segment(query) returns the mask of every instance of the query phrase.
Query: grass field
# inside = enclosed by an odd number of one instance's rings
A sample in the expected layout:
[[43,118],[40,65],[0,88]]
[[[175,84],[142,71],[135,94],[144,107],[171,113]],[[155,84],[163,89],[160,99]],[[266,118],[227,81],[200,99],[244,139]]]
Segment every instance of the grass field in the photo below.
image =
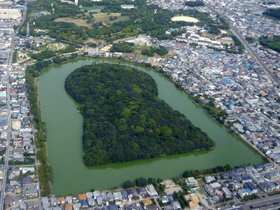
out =
[[94,22],[99,22],[100,24],[100,22],[105,25],[109,25],[115,22],[123,21],[128,20],[128,17],[124,16],[121,16],[121,13],[101,13],[103,12],[94,14]]
[[[128,20],[128,17],[124,16],[121,16],[121,13],[101,13],[103,12],[94,14],[91,22],[94,23],[101,23],[104,25],[110,25],[116,22]],[[60,18],[55,19],[55,22],[59,22],[72,23],[76,25],[76,26],[83,27],[90,29],[92,28],[92,27],[89,21],[84,20],[86,19],[80,18],[62,17]]]
[[72,23],[80,27],[92,28],[91,27],[91,25],[87,23],[84,19],[77,18],[63,17],[64,18],[59,18],[55,19],[55,22],[59,22]]

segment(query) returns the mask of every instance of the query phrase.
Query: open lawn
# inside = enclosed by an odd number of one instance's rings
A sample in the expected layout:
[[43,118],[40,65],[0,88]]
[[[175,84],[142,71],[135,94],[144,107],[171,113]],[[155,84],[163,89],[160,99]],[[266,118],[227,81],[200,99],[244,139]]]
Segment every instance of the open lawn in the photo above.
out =
[[121,13],[103,13],[102,12],[94,14],[94,20],[95,22],[99,22],[105,25],[109,25],[116,22],[128,20],[128,17],[124,16],[121,16]]
[[90,29],[91,27],[91,25],[87,23],[84,19],[77,18],[63,17],[61,18],[59,18],[55,19],[55,22],[73,23],[74,24],[77,26],[81,27],[85,27]]

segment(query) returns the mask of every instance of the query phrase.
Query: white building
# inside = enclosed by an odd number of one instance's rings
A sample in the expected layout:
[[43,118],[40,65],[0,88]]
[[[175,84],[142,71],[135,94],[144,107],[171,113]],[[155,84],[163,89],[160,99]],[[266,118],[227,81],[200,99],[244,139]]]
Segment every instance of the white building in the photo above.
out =
[[10,8],[0,8],[0,19],[7,19],[20,20],[22,16],[22,13],[20,9]]
[[61,0],[61,2],[71,4],[75,4],[77,7],[79,3],[79,0]]

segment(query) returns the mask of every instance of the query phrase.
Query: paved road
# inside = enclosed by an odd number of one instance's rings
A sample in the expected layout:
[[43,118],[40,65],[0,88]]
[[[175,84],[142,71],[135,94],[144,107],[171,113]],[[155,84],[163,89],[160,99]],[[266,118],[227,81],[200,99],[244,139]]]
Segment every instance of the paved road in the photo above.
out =
[[[4,209],[5,189],[6,189],[7,177],[9,166],[9,159],[10,155],[11,147],[10,145],[12,136],[11,119],[11,115],[10,98],[10,94],[9,96],[10,90],[9,73],[8,71],[7,80],[7,97],[8,115],[8,119],[7,138],[7,142],[5,155],[4,164],[3,177],[3,181],[1,189],[2,189],[0,195],[0,210],[2,210]],[[15,33],[14,31],[12,34],[12,37],[10,51],[8,60],[7,65],[9,69],[10,67],[11,69],[13,60],[15,45],[15,41],[16,33],[18,33],[18,28]],[[25,21],[26,15],[26,2],[23,11],[23,17],[22,21],[20,25]]]
[[231,31],[240,41],[244,46],[245,48],[248,52],[262,69],[265,73],[266,72],[269,78],[278,89],[279,87],[279,81],[274,75],[273,71],[271,71],[268,67],[263,64],[261,60],[255,52],[250,46],[249,44],[243,36],[238,30],[238,29],[231,24],[230,27],[231,27]]
[[257,209],[262,210],[279,209],[280,205],[280,195],[273,195],[275,196],[266,197],[266,198],[249,201],[237,208],[235,209],[246,210]]
[[[2,188],[0,196],[0,210],[3,210],[4,208],[5,189],[6,189],[7,176],[9,165],[10,149],[10,144],[12,135],[11,122],[11,115],[10,98],[10,94],[9,96],[10,91],[9,72],[8,73],[6,80],[7,78],[7,99],[8,117],[7,138],[7,142],[5,156],[4,162],[3,179]],[[14,43],[15,35],[13,32],[12,36],[11,45],[11,50],[9,56],[8,62],[7,64],[10,69],[11,67],[13,58],[14,50]]]
[[[210,5],[207,5],[208,8],[215,14],[217,14],[225,20],[229,25],[230,31],[238,38],[245,48],[251,57],[255,60],[262,70],[264,72],[265,72],[268,77],[271,81],[273,86],[272,88],[277,95],[278,93],[278,97],[280,97],[280,90],[279,92],[280,85],[280,81],[274,75],[273,71],[270,70],[261,60],[256,53],[251,47],[249,44],[238,29],[236,28],[232,22],[226,15],[221,12],[217,11],[215,8]],[[261,151],[254,145],[250,143],[245,141],[247,143],[263,156],[270,162],[274,163],[274,161],[269,158]],[[275,165],[280,171],[280,165],[279,167],[276,163]]]
[[210,10],[215,14],[217,14],[225,20],[229,25],[230,31],[238,38],[245,48],[249,54],[257,63],[261,68],[262,70],[263,71],[267,73],[267,75],[272,82],[274,91],[280,96],[278,92],[278,88],[280,87],[280,82],[274,74],[273,71],[264,64],[256,53],[251,47],[242,34],[234,25],[230,19],[225,15],[221,12],[217,11],[215,8],[210,5],[207,5]]

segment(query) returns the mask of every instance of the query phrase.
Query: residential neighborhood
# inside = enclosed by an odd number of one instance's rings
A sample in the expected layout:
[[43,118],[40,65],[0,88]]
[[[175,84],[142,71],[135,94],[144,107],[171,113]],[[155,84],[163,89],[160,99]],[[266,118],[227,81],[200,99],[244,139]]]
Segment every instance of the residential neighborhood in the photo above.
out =
[[[69,48],[71,44],[61,42],[47,35],[36,37],[19,35],[17,28],[26,20],[26,1],[2,0],[0,4],[0,164],[0,209],[21,210],[29,209],[56,210],[96,209],[113,210],[121,209],[130,210],[148,210],[213,209],[276,209],[280,207],[280,84],[280,53],[259,44],[258,37],[280,35],[280,22],[262,15],[267,8],[280,6],[280,2],[272,0],[273,4],[269,4],[267,0],[204,0],[205,6],[196,7],[197,11],[209,13],[215,21],[224,16],[229,23],[229,29],[220,30],[218,34],[210,34],[205,26],[192,24],[178,28],[171,28],[164,33],[168,35],[175,34],[172,39],[162,40],[143,34],[119,40],[115,43],[122,42],[132,43],[138,46],[165,47],[169,52],[164,56],[147,56],[135,53],[111,52],[112,44],[107,45],[103,43],[96,46],[83,45],[69,51],[62,51]],[[160,180],[156,183],[134,184],[128,187],[118,186],[112,189],[94,189],[88,192],[65,195],[41,195],[38,167],[40,163],[37,159],[36,134],[26,81],[26,69],[37,61],[30,56],[39,53],[43,47],[59,52],[46,60],[53,62],[54,57],[65,58],[72,56],[84,56],[88,58],[115,58],[151,66],[160,71],[199,104],[210,109],[210,115],[240,137],[245,144],[252,148],[266,160],[261,164],[233,167],[226,170],[214,170],[208,173],[190,171],[188,173]],[[190,9],[185,0],[148,0],[149,4],[174,11]],[[122,9],[134,9],[133,0],[126,4],[122,5]],[[75,1],[73,5],[78,6],[79,2]],[[249,38],[256,40],[248,43]]]

